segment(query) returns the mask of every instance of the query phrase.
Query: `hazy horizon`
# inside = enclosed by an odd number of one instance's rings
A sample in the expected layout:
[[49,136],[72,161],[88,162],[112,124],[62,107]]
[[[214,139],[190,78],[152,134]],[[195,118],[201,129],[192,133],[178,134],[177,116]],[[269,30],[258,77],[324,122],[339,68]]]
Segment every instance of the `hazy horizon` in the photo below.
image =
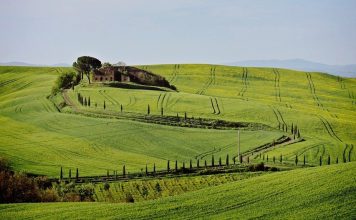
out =
[[227,1],[199,0],[194,2],[186,0],[172,1],[155,0],[147,2],[142,0],[132,1],[118,1],[72,0],[55,1],[35,0],[31,1],[17,0],[5,0],[0,2],[0,26],[3,32],[0,38],[0,62],[11,62],[15,61],[46,65],[58,63],[72,63],[76,57],[83,55],[95,56],[103,61],[116,62],[120,60],[130,64],[181,63],[224,63],[249,60],[272,60],[303,59],[331,65],[343,65],[356,63],[356,15],[356,2],[348,0],[310,1],[305,0],[295,1],[289,0],[257,1]]

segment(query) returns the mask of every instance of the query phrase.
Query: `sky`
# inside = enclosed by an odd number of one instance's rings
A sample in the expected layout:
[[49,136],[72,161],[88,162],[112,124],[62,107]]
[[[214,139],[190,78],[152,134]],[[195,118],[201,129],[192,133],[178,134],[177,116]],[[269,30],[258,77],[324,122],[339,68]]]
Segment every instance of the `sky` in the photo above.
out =
[[0,0],[0,62],[19,61],[38,64],[72,63],[78,56],[87,55],[96,57],[102,61],[114,63],[121,61],[131,64],[189,63],[224,63],[245,60],[268,59],[290,59],[299,58],[329,64],[347,64],[356,63],[356,0],[148,0]]

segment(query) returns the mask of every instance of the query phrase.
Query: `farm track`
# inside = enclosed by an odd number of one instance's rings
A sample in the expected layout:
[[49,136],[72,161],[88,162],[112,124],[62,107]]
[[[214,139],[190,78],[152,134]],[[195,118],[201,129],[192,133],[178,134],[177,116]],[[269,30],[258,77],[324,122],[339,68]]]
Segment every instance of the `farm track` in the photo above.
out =
[[219,115],[221,112],[219,105],[218,99],[215,97],[210,97],[211,107],[212,105],[213,113],[211,114],[214,114]]
[[20,79],[12,79],[8,80],[2,81],[0,83],[0,88],[12,83],[13,83],[19,80]]
[[201,153],[193,157],[196,159],[205,159],[203,158],[210,155],[214,155],[212,154],[217,153],[232,147],[235,146],[236,143],[234,142],[232,143],[231,143],[219,148],[215,148],[211,150]]
[[99,92],[104,98],[105,99],[109,100],[112,104],[113,105],[120,105],[120,103],[113,98],[108,94],[107,95],[106,90],[99,90]]
[[197,91],[196,94],[203,95],[204,95],[206,91],[211,85],[215,85],[216,82],[215,75],[216,77],[215,73],[216,67],[212,66],[211,65],[209,79],[206,81],[202,88]]
[[273,71],[275,75],[275,81],[274,85],[275,89],[275,95],[276,101],[277,101],[281,102],[280,87],[280,74],[278,70],[279,69],[275,69],[274,67]]
[[272,106],[271,107],[276,118],[278,123],[278,128],[280,129],[281,127],[288,128],[288,127],[283,117],[283,116],[280,111],[276,108]]
[[180,68],[180,64],[175,64],[173,70],[171,78],[169,79],[169,83],[171,84],[175,82],[176,81],[179,74]]
[[343,142],[335,133],[331,125],[328,120],[323,117],[318,115],[318,117],[321,121],[328,133],[331,137],[341,142]]
[[248,83],[249,85],[248,78],[248,70],[245,66],[243,69],[243,71],[241,79],[242,87],[239,93],[238,92],[238,96],[241,96],[243,98],[248,88]]

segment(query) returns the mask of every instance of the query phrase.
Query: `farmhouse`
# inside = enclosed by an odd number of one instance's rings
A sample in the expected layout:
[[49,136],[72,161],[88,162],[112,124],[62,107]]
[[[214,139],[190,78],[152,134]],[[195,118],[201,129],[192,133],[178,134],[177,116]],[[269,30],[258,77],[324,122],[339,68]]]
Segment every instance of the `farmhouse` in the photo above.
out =
[[106,82],[111,81],[126,82],[130,82],[130,76],[124,71],[118,67],[112,66],[108,66],[110,67],[105,67],[98,69],[94,70],[92,78],[93,83],[94,82]]

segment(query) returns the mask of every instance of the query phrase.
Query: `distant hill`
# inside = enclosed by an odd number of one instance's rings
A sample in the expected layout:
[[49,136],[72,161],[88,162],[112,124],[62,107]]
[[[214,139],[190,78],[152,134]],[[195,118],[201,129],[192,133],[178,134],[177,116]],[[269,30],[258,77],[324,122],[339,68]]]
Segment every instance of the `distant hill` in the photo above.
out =
[[65,63],[58,63],[50,65],[37,64],[33,64],[24,62],[13,61],[15,62],[4,62],[0,63],[0,66],[36,66],[41,67],[39,66],[48,67],[69,67],[72,65]]
[[250,60],[225,63],[227,65],[236,66],[259,67],[274,67],[292,69],[304,71],[326,72],[331,74],[336,75],[347,77],[352,77],[352,78],[356,77],[356,64],[346,65],[331,65],[314,62],[301,59],[290,59],[288,60]]

